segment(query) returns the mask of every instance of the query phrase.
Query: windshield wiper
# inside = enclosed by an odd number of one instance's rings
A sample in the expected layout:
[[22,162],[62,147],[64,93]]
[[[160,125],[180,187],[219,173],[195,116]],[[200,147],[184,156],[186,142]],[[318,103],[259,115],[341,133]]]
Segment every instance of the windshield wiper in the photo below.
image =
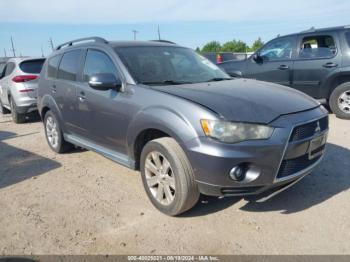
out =
[[141,82],[142,84],[149,85],[175,85],[190,84],[194,82],[184,81],[167,80],[163,80],[165,81],[147,81]]
[[225,77],[214,77],[216,78],[211,78],[211,79],[204,81],[207,82],[214,82],[219,81],[230,80],[234,79],[232,77],[228,78],[228,77],[223,78]]

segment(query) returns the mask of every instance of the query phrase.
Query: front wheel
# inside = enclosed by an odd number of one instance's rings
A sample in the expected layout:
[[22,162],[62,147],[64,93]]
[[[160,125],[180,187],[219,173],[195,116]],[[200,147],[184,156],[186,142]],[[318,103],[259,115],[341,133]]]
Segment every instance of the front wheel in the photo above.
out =
[[69,151],[74,146],[64,140],[63,134],[56,117],[55,116],[51,111],[49,111],[45,114],[44,121],[45,133],[47,141],[51,149],[57,153],[63,153]]
[[348,82],[342,84],[335,88],[331,95],[330,99],[329,104],[334,114],[339,118],[346,119],[350,119],[350,82]]
[[143,149],[141,155],[141,173],[144,187],[149,198],[152,203],[157,209],[166,214],[172,216],[178,215],[190,209],[197,203],[200,194],[194,177],[193,171],[188,159],[181,147],[173,138],[165,137],[159,139],[153,140],[147,143]]

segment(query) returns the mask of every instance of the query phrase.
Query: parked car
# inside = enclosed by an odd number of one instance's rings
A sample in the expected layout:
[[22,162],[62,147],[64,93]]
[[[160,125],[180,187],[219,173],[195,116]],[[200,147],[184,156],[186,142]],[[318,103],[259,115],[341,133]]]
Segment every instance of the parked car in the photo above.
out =
[[45,60],[44,58],[10,58],[7,62],[0,76],[0,113],[6,114],[11,112],[14,123],[21,123],[25,122],[26,114],[37,110],[37,95],[36,91],[37,87],[38,79],[42,66]]
[[168,215],[178,215],[194,206],[200,194],[219,196],[251,195],[265,193],[277,193],[292,185],[311,172],[322,159],[328,131],[328,112],[317,101],[302,93],[287,87],[252,80],[232,79],[215,65],[192,50],[173,44],[152,41],[109,42],[101,38],[94,37],[75,40],[58,46],[45,63],[39,79],[38,108],[44,123],[46,138],[51,149],[59,154],[65,152],[75,145],[98,152],[106,157],[135,170],[140,170],[144,187],[150,200],[156,208]]
[[333,111],[338,117],[350,120],[350,27],[342,27],[320,29],[312,29],[299,33],[279,37],[267,43],[251,57],[243,61],[231,61],[220,64],[220,67],[232,76],[248,78],[272,82],[292,87],[305,93],[319,100],[323,103],[328,103]]
[[228,52],[209,52],[201,54],[213,63],[215,64],[219,64],[227,61],[236,60],[243,60],[248,58],[248,57],[253,54],[249,52],[248,53],[244,53]]

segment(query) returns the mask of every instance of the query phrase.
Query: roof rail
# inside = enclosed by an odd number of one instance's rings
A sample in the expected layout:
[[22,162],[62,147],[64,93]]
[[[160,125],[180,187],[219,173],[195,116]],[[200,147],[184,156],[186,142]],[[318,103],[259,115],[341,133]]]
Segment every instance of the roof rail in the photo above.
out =
[[316,31],[316,28],[312,26],[312,27],[306,30],[302,31],[301,32],[301,33],[314,32]]
[[156,42],[167,43],[171,44],[175,44],[177,43],[167,40],[151,40],[149,41]]
[[108,41],[103,38],[99,37],[85,37],[87,38],[82,38],[74,40],[69,41],[62,44],[58,46],[57,46],[55,50],[60,50],[62,47],[67,46],[72,46],[74,42],[75,43],[79,42],[92,41],[102,43],[108,43]]

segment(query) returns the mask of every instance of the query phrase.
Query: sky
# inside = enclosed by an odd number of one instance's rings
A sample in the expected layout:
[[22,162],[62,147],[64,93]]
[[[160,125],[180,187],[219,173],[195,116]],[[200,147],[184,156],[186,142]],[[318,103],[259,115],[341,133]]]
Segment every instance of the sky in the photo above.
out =
[[12,54],[10,39],[12,35],[17,55],[41,56],[41,46],[46,56],[51,52],[48,41],[51,36],[55,45],[74,39],[89,36],[100,36],[110,40],[128,40],[133,39],[133,30],[138,30],[137,39],[142,40],[158,39],[157,28],[159,24],[162,39],[166,39],[191,48],[201,47],[206,43],[213,40],[223,42],[235,39],[244,41],[251,44],[260,36],[265,42],[277,36],[301,31],[314,27],[318,28],[342,25],[349,25],[350,1],[346,0],[295,0],[291,1],[273,0],[166,0],[62,0],[58,1],[44,0],[0,0],[0,56],[4,56],[4,48],[8,55]]

